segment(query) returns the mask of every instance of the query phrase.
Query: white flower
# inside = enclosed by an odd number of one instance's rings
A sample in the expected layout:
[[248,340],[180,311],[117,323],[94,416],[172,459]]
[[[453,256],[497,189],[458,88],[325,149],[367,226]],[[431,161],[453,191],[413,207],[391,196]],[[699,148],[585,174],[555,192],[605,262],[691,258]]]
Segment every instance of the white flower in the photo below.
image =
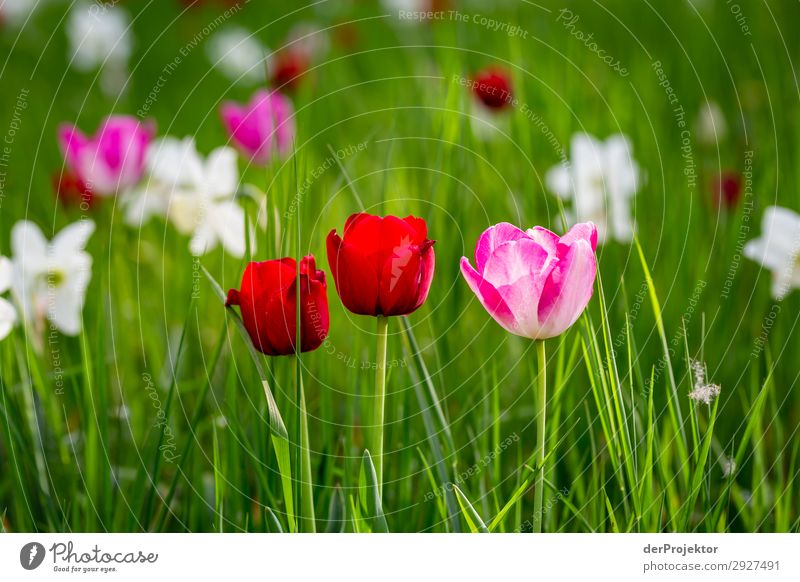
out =
[[131,53],[131,35],[129,31],[129,20],[127,14],[121,9],[111,5],[94,3],[76,5],[71,11],[67,25],[67,30],[71,52],[71,65],[80,70],[87,71],[107,66],[113,71],[125,68]]
[[84,249],[95,227],[92,221],[84,220],[71,224],[60,231],[51,242],[47,241],[39,228],[34,223],[23,220],[14,225],[11,235],[13,254],[12,291],[22,311],[23,320],[35,331],[40,331],[45,318],[49,319],[52,324],[65,335],[74,336],[80,332],[85,295],[91,276],[92,258]]
[[748,258],[759,263],[764,267],[772,272],[772,281],[771,292],[774,299],[782,299],[791,289],[800,287],[800,215],[786,208],[775,206],[771,206],[765,210],[762,220],[762,236],[747,243],[744,248],[744,255]]
[[165,137],[152,143],[147,152],[145,162],[146,175],[140,183],[125,194],[123,198],[126,220],[130,226],[139,227],[155,216],[167,218],[171,197],[174,192],[186,191],[193,192],[201,181],[203,169],[201,161],[192,138],[179,139],[170,137]]
[[[0,340],[4,339],[9,334],[16,322],[16,311],[11,303],[7,300],[0,297]],[[4,293],[10,289],[13,278],[13,266],[11,262],[8,258],[0,256],[0,294]]]
[[715,102],[711,101],[707,101],[701,107],[698,113],[696,124],[696,130],[699,141],[707,145],[715,145],[727,135],[727,123],[719,105]]
[[244,212],[235,200],[239,182],[236,151],[229,147],[216,148],[205,161],[198,153],[193,139],[189,137],[182,140],[168,137],[154,142],[148,153],[146,166],[148,175],[139,188],[126,195],[126,217],[129,224],[140,225],[151,216],[158,215],[168,218],[182,234],[191,235],[190,250],[196,257],[214,249],[220,243],[228,253],[238,258],[242,257],[246,249],[245,224]]
[[239,27],[231,26],[214,35],[207,43],[207,56],[213,65],[231,80],[245,82],[253,84],[265,81],[268,75],[267,67],[269,51],[251,32]]
[[13,26],[19,26],[25,24],[29,17],[40,5],[44,4],[44,0],[8,0],[0,0],[0,22],[4,23],[8,23]]
[[626,136],[622,134],[611,135],[604,143],[585,133],[576,133],[571,139],[571,159],[550,169],[545,178],[547,187],[557,195],[573,202],[569,218],[572,223],[591,221],[597,226],[599,240],[615,239],[621,242],[629,242],[634,234],[635,223],[631,216],[631,200],[641,184],[641,170],[631,154],[631,147]]
[[324,57],[330,49],[330,43],[327,32],[312,22],[299,22],[292,27],[287,35],[286,44],[290,50],[296,51],[305,57],[308,62]]

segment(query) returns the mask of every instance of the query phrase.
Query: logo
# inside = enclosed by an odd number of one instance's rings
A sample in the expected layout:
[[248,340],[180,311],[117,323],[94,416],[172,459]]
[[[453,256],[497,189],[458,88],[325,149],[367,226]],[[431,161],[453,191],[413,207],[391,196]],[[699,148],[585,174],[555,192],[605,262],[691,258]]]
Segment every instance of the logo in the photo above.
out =
[[37,542],[30,542],[23,546],[20,552],[20,562],[23,568],[27,570],[33,570],[40,566],[44,559],[46,552],[44,546]]

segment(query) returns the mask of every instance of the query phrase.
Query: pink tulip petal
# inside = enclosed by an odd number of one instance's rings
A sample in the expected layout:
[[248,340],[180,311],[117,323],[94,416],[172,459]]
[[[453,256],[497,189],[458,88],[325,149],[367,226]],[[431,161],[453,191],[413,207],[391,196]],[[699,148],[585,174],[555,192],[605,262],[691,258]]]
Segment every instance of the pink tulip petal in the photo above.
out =
[[[530,238],[526,237],[515,241],[506,242],[496,247],[486,262],[482,276],[497,288],[507,285],[512,285],[517,281],[532,274],[539,274],[547,265],[551,256],[541,245]],[[533,303],[530,307],[533,308],[537,303]]]
[[79,154],[87,145],[88,139],[77,127],[67,124],[61,124],[58,129],[57,135],[60,148],[67,164],[75,172]]
[[593,286],[596,273],[596,261],[590,241],[578,239],[569,246],[559,245],[561,257],[554,266],[545,283],[538,306],[538,317],[541,328],[540,334],[536,339],[543,339],[560,335],[576,321],[587,305],[593,293]]
[[559,236],[544,227],[536,226],[527,230],[526,234],[548,251],[552,255],[556,255],[557,251],[557,246],[559,242]]
[[462,273],[468,284],[488,313],[503,327],[508,331],[512,333],[516,333],[517,325],[514,315],[505,301],[494,287],[483,278],[471,265],[466,257],[462,257],[460,265]]
[[487,229],[483,232],[476,245],[475,254],[476,265],[478,272],[483,273],[488,259],[491,255],[495,248],[504,243],[521,239],[526,237],[525,232],[513,225],[508,223],[500,223]]
[[593,251],[596,249],[598,237],[597,234],[597,229],[592,222],[575,224],[560,240],[560,243],[566,245],[571,245],[578,240],[584,240],[590,244]]

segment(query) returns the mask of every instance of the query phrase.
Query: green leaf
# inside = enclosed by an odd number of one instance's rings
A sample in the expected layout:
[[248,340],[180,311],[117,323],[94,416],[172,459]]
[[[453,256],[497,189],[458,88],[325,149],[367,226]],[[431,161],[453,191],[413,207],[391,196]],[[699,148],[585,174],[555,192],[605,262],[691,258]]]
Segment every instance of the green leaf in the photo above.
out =
[[388,526],[383,512],[376,471],[372,460],[369,451],[365,450],[362,460],[361,469],[359,479],[359,503],[363,514],[361,520],[364,521],[373,532],[388,533]]
[[345,509],[345,500],[341,488],[338,484],[334,489],[329,503],[328,516],[327,520],[326,533],[340,533],[344,532],[346,520]]
[[490,533],[484,522],[465,495],[458,487],[457,485],[453,485],[453,489],[454,491],[463,515],[472,533]]

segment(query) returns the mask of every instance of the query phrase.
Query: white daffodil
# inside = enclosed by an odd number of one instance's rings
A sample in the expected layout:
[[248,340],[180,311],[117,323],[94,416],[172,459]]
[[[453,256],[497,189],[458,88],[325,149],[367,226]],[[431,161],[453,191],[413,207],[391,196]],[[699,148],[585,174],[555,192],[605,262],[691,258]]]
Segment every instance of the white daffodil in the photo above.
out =
[[13,254],[12,291],[22,311],[22,318],[28,327],[38,333],[43,331],[43,323],[46,318],[65,335],[74,336],[80,333],[85,295],[91,276],[92,258],[84,249],[95,227],[92,221],[84,220],[71,224],[60,231],[51,242],[47,241],[42,232],[34,223],[23,220],[14,225],[11,235]]
[[149,149],[146,166],[148,175],[139,187],[126,195],[126,219],[133,226],[140,225],[152,215],[166,216],[181,233],[191,236],[190,250],[193,255],[198,256],[212,250],[219,244],[230,254],[238,258],[242,257],[246,249],[245,218],[243,210],[236,201],[239,178],[236,151],[229,147],[216,148],[205,161],[197,151],[194,141],[190,136],[182,140],[167,137],[155,142]]
[[[0,296],[0,341],[9,335],[17,320],[16,311],[11,303]],[[4,293],[10,289],[13,278],[13,267],[11,262],[8,258],[0,256],[0,294]]]
[[762,220],[762,237],[749,241],[744,248],[744,255],[748,258],[759,263],[764,267],[772,272],[772,281],[771,292],[774,299],[782,299],[791,289],[800,287],[800,215],[786,208],[775,206],[771,206],[765,210]]
[[572,200],[572,208],[568,214],[571,223],[593,221],[597,227],[599,240],[615,239],[621,242],[629,242],[634,234],[635,223],[631,215],[631,200],[640,186],[641,170],[631,154],[631,148],[627,137],[621,134],[613,135],[603,142],[588,134],[578,133],[573,136],[571,143],[571,159],[550,169],[545,178],[547,187],[561,198]]
[[207,44],[207,55],[213,66],[233,81],[254,84],[265,81],[268,76],[266,66],[270,52],[255,36],[244,28],[232,26],[221,31],[212,37]]
[[131,35],[129,31],[129,19],[125,11],[110,4],[95,3],[88,4],[78,4],[71,10],[66,28],[71,49],[71,65],[80,70],[87,71],[102,67],[108,67],[112,70],[118,70],[126,67],[131,53]]
[[696,122],[696,132],[699,141],[707,145],[715,145],[727,135],[727,123],[720,107],[716,102],[710,101],[706,101],[700,108]]

